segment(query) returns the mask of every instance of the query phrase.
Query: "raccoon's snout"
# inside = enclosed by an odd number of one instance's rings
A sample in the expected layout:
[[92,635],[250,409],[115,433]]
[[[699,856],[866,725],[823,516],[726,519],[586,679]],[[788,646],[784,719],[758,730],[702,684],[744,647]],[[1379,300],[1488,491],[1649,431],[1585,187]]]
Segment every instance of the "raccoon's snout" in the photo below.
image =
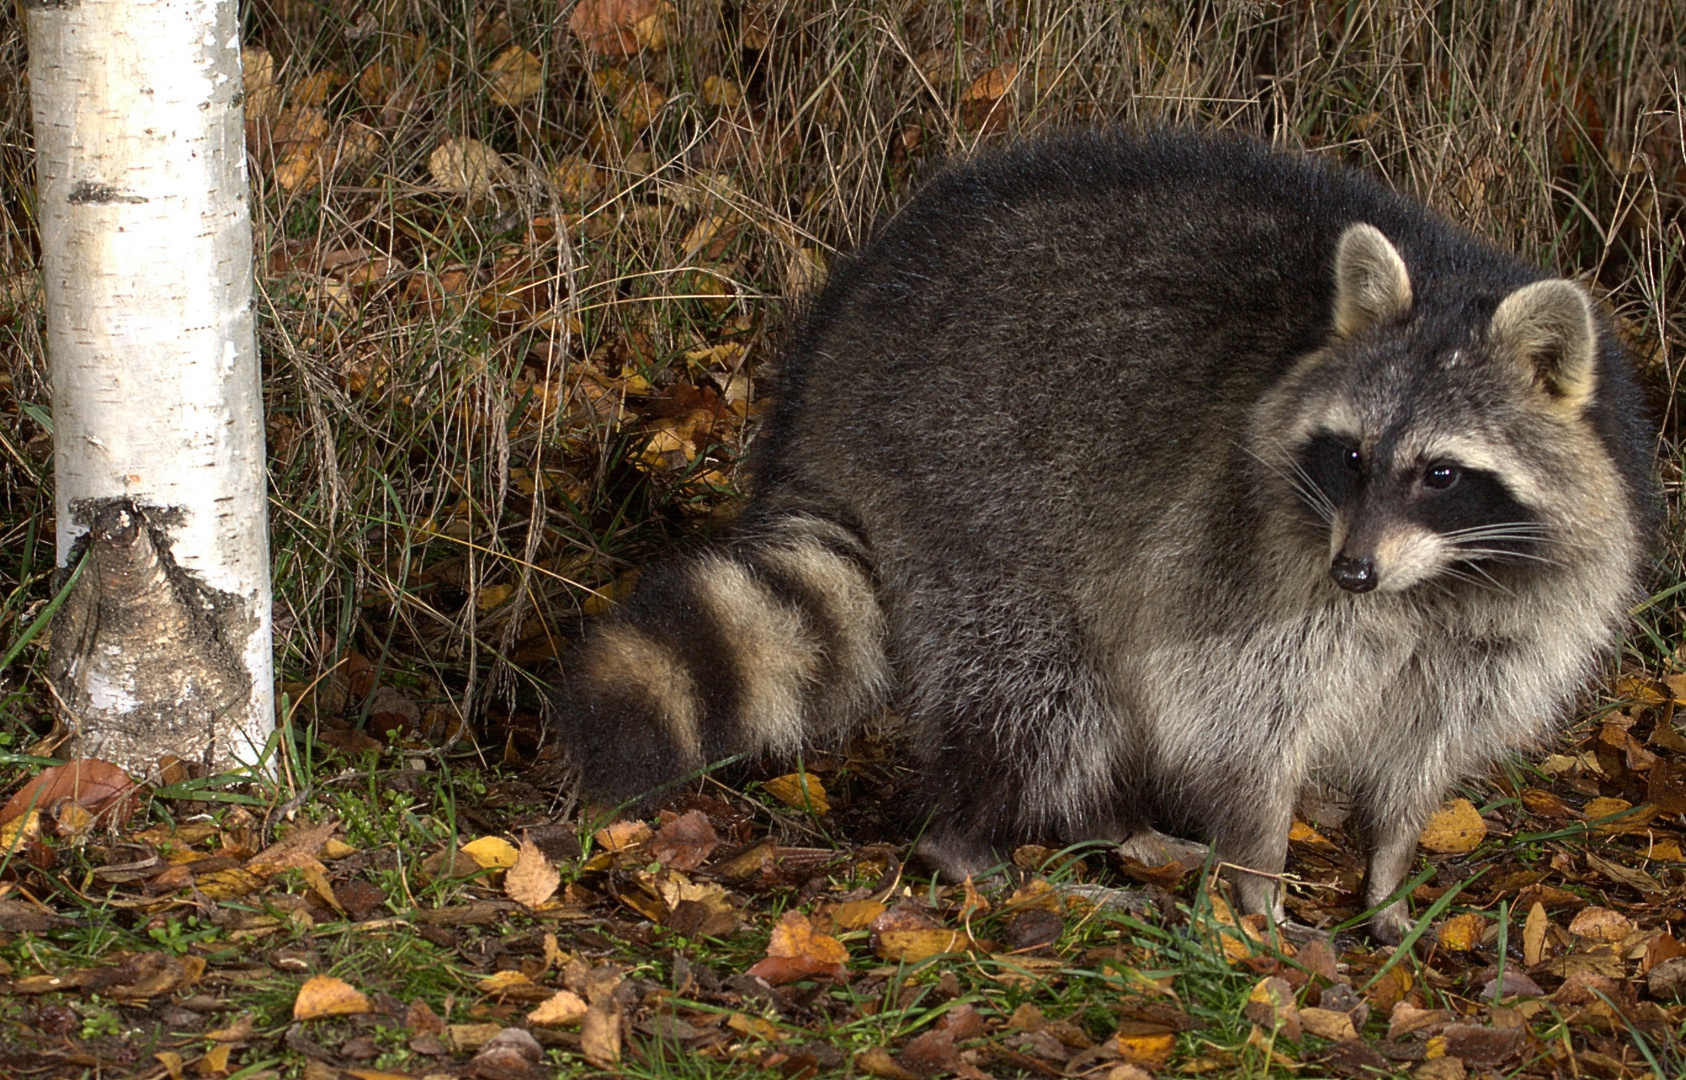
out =
[[1357,558],[1343,554],[1334,558],[1330,571],[1331,577],[1342,588],[1355,593],[1362,593],[1370,591],[1378,585],[1379,578],[1374,562],[1369,558]]

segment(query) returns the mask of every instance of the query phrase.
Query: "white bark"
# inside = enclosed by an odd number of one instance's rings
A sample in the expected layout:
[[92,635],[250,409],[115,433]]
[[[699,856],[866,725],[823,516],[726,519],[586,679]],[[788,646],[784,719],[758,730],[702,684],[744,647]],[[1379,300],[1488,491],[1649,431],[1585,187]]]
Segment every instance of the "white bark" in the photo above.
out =
[[[234,0],[72,0],[29,5],[29,64],[39,187],[38,207],[53,389],[58,557],[64,567],[101,512],[110,542],[136,547],[135,517],[163,566],[139,574],[121,568],[124,558],[152,566],[146,551],[108,559],[104,575],[85,571],[77,590],[94,590],[66,607],[65,633],[55,626],[51,672],[81,724],[79,752],[107,758],[135,772],[154,772],[163,753],[219,766],[255,761],[273,727],[270,608],[260,372],[252,316],[252,245],[242,120],[240,57]],[[121,593],[150,581],[185,620],[185,635],[205,647],[160,647],[160,634],[108,625],[145,609]],[[207,690],[199,666],[224,662],[219,691]]]

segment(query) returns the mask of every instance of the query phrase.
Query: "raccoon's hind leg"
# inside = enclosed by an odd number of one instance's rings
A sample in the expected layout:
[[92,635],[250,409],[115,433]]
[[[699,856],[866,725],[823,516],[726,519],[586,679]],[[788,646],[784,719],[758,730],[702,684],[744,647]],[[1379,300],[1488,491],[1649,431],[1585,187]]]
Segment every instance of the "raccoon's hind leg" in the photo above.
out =
[[581,771],[583,788],[595,798],[619,802],[640,798],[711,763],[744,752],[794,753],[810,742],[833,742],[884,700],[887,681],[881,613],[860,544],[846,529],[818,518],[792,515],[765,521],[727,546],[651,567],[622,609],[590,629],[566,669],[552,706],[555,728]]

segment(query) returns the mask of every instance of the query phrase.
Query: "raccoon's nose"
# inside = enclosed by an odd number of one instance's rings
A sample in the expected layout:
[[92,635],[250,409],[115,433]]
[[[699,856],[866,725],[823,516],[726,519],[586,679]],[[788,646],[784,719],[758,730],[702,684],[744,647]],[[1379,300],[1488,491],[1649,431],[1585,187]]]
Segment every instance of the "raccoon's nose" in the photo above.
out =
[[1367,558],[1356,558],[1342,554],[1336,557],[1332,564],[1330,572],[1334,581],[1344,589],[1356,593],[1362,593],[1374,589],[1379,581],[1374,562]]

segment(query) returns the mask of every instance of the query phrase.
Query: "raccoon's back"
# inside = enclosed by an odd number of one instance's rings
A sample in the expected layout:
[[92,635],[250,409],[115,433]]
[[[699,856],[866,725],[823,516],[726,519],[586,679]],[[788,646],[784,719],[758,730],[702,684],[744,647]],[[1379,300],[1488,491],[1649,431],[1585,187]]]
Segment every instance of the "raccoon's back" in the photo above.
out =
[[[1248,410],[1295,358],[1325,341],[1330,330],[1333,248],[1347,223],[1376,223],[1431,280],[1438,265],[1497,282],[1527,280],[1528,270],[1481,247],[1378,184],[1245,141],[1174,135],[1146,138],[1088,135],[1031,144],[942,174],[837,273],[792,341],[758,457],[757,487],[855,516],[869,535],[924,538],[930,521],[981,540],[973,555],[1018,544],[1073,542],[1063,529],[1092,527],[1091,514],[1106,513],[1109,528],[1144,526],[1164,513],[1180,491],[1234,483],[1236,446]],[[1022,522],[1030,505],[1060,506],[1058,519]],[[1000,498],[1002,486],[1027,489],[1024,498]]]

